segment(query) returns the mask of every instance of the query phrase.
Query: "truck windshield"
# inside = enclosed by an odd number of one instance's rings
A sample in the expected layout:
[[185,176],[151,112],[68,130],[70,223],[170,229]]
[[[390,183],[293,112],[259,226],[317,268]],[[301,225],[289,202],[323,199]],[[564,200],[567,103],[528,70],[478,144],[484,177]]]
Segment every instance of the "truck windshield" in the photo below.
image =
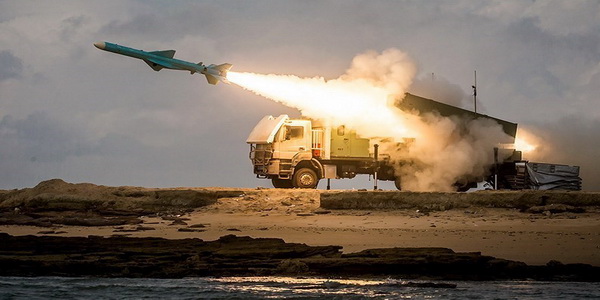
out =
[[286,126],[285,129],[285,140],[297,139],[301,139],[303,138],[303,134],[304,128],[301,126]]

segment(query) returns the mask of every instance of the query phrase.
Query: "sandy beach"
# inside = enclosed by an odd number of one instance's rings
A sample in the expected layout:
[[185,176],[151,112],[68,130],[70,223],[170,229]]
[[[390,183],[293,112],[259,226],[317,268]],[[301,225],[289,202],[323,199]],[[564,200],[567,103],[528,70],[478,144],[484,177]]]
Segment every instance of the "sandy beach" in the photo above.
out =
[[169,239],[198,238],[208,241],[230,234],[240,236],[282,238],[287,242],[302,243],[312,246],[339,245],[345,254],[374,248],[411,247],[446,247],[458,252],[476,252],[500,258],[524,262],[531,265],[543,265],[554,259],[563,263],[582,263],[600,266],[600,210],[594,206],[588,206],[576,213],[570,212],[553,213],[546,211],[539,213],[522,212],[515,208],[476,207],[458,208],[441,211],[423,211],[418,209],[388,210],[333,210],[320,207],[319,196],[327,191],[308,190],[195,188],[191,190],[229,191],[228,197],[220,197],[213,204],[182,212],[138,216],[142,223],[104,226],[85,226],[53,225],[49,227],[18,225],[0,225],[0,232],[16,236],[26,235],[79,236],[97,235],[106,237],[117,235],[133,237],[160,237]]

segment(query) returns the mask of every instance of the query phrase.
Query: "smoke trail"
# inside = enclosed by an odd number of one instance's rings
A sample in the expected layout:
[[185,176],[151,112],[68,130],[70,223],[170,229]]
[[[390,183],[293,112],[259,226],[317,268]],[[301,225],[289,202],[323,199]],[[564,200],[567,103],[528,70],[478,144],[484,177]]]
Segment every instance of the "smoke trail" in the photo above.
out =
[[405,54],[395,49],[389,49],[379,55],[375,52],[368,52],[354,58],[352,65],[339,79],[327,80],[321,77],[301,78],[291,75],[267,75],[248,73],[228,72],[228,80],[260,95],[297,109],[301,111],[304,116],[315,119],[319,119],[332,126],[344,125],[355,130],[363,137],[398,137],[414,135],[410,130],[406,120],[407,116],[403,115],[399,109],[393,107],[388,100],[389,94],[403,94],[417,70],[414,65]]
[[[452,190],[454,183],[465,177],[476,177],[483,176],[493,160],[493,147],[500,141],[510,142],[511,138],[504,134],[500,125],[493,121],[480,119],[471,121],[467,121],[430,114],[419,116],[402,111],[394,106],[394,101],[402,97],[412,83],[417,71],[415,65],[406,54],[396,49],[389,49],[379,53],[371,51],[356,56],[348,70],[337,79],[327,80],[321,77],[303,78],[291,75],[268,75],[248,73],[228,72],[228,80],[255,93],[299,110],[306,117],[319,120],[330,126],[344,125],[355,130],[357,134],[380,144],[396,163],[396,172],[402,176],[403,187],[408,190],[423,191]],[[405,141],[407,137],[412,141],[399,148],[397,143]]]

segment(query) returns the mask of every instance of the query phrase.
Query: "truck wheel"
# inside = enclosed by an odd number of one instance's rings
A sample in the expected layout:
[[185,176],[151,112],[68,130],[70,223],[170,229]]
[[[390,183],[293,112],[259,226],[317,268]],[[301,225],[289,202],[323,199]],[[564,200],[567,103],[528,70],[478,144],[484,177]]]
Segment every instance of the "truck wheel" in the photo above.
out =
[[401,177],[396,177],[394,181],[395,185],[398,190],[402,190],[401,185]]
[[272,178],[272,185],[276,188],[293,188],[292,180],[286,179]]
[[316,172],[309,168],[302,168],[295,172],[293,176],[293,186],[297,188],[311,188],[309,189],[316,188],[316,187],[318,183],[318,178]]

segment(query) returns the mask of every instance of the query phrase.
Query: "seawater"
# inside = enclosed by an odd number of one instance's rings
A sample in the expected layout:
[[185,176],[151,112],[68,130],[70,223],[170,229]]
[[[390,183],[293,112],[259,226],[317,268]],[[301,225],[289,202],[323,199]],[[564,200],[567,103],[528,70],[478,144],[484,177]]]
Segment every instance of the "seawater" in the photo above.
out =
[[525,281],[498,281],[482,282],[448,281],[442,282],[456,284],[457,288],[421,287],[408,287],[406,281],[389,279],[383,280],[348,280],[316,278],[268,277],[232,277],[210,278],[159,279],[119,278],[79,278],[57,277],[0,277],[0,299],[25,299],[29,300],[44,299],[263,299],[267,298],[272,299],[600,299],[600,283],[547,282]]

